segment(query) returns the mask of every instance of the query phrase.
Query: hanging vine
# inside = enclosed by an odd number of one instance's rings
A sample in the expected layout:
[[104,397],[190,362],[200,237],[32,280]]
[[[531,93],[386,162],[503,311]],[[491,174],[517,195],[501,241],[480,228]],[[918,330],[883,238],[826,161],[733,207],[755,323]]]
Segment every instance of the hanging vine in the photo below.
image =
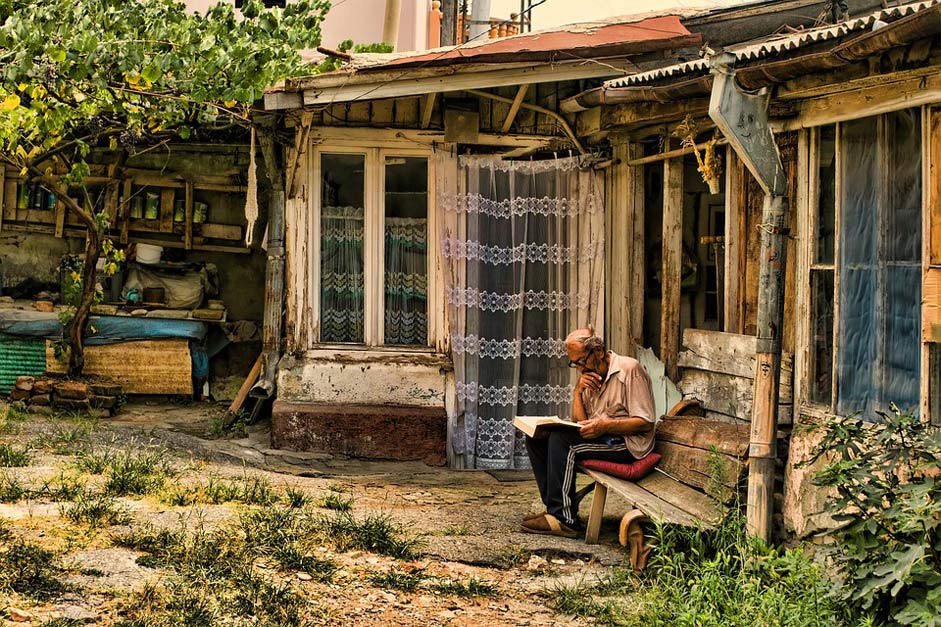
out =
[[697,147],[696,140],[697,128],[692,116],[688,115],[673,129],[672,136],[680,139],[682,147],[691,149],[696,158],[698,165],[697,169],[705,183],[707,183],[712,194],[717,194],[721,192],[720,180],[722,169],[721,159],[715,150],[720,136],[717,128],[712,139],[707,142],[701,154]]

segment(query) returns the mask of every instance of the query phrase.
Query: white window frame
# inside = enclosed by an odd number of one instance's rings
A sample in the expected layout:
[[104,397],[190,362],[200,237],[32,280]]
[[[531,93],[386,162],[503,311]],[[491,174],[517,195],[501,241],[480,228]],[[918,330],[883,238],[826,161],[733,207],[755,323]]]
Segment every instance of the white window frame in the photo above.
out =
[[[444,317],[441,309],[443,290],[442,276],[438,261],[440,250],[437,236],[439,225],[434,200],[436,196],[433,151],[410,141],[399,140],[385,132],[377,133],[376,141],[345,139],[340,128],[333,133],[321,133],[311,146],[310,191],[309,267],[310,285],[308,301],[316,333],[308,349],[377,350],[402,353],[417,352],[432,352],[443,332]],[[324,154],[363,155],[365,171],[364,184],[364,343],[320,343],[320,264],[321,260],[320,233],[322,198],[322,158]],[[427,159],[428,192],[427,223],[427,343],[421,346],[390,345],[384,344],[384,270],[385,162],[386,157],[418,157]]]
[[[797,224],[798,235],[797,288],[797,353],[795,357],[795,398],[800,414],[812,417],[835,416],[839,395],[838,376],[840,301],[840,277],[839,264],[842,233],[840,221],[843,212],[841,166],[842,157],[841,140],[844,123],[879,115],[878,133],[884,136],[884,115],[911,107],[900,106],[848,118],[835,119],[831,121],[815,120],[814,125],[801,131],[798,155],[806,156],[799,174]],[[833,336],[830,403],[813,402],[810,397],[812,307],[811,270],[832,270],[834,287],[833,302]],[[832,264],[816,263],[815,256],[818,215],[819,169],[819,142],[821,126],[835,125],[834,238],[834,258]],[[922,207],[923,223],[927,214],[927,191],[929,180],[926,174],[926,163],[929,158],[926,137],[929,132],[930,118],[926,107],[922,105],[921,109]],[[929,365],[926,352],[920,344],[917,348],[921,354],[921,408],[923,418],[927,418],[927,386],[925,382]],[[930,233],[926,232],[923,224],[922,268],[923,274],[930,260],[925,251]]]

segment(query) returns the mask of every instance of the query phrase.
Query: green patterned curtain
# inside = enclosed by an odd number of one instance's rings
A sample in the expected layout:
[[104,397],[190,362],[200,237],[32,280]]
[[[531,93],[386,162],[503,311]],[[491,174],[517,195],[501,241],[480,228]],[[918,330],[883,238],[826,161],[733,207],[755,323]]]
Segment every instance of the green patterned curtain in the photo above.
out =
[[328,207],[323,208],[321,215],[321,342],[360,343],[364,341],[364,286],[363,263],[364,211],[359,207]]
[[427,341],[427,277],[426,268],[427,234],[427,220],[414,218],[386,218],[385,234],[385,344],[425,345]]

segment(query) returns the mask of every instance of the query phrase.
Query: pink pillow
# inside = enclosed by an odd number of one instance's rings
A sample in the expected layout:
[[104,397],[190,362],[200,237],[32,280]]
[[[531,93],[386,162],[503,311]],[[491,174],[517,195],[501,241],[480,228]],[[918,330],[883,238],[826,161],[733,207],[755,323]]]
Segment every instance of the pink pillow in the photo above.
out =
[[661,460],[662,456],[657,453],[651,453],[641,459],[630,463],[618,463],[607,461],[592,459],[587,459],[580,462],[580,464],[583,468],[595,470],[610,475],[620,478],[632,481],[638,481],[652,472],[657,463]]

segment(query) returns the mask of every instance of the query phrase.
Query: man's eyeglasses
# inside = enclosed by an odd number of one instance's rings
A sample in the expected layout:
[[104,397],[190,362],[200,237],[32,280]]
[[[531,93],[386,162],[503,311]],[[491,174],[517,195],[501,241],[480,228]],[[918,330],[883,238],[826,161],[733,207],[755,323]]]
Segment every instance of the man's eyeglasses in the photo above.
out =
[[568,363],[568,368],[583,368],[587,366],[587,356],[575,361],[570,360]]

